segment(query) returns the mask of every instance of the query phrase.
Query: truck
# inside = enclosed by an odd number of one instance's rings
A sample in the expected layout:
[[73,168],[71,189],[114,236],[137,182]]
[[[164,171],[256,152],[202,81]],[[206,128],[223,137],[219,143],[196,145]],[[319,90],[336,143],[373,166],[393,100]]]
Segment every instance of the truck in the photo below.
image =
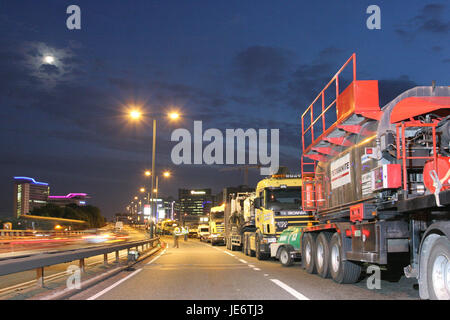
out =
[[200,241],[208,241],[209,235],[210,234],[209,229],[209,225],[207,224],[199,224],[197,228],[197,239],[198,237]]
[[[301,116],[301,132],[302,146],[301,167],[303,184],[302,197],[302,209],[314,215],[318,223],[303,230],[301,251],[303,268],[309,273],[315,273],[324,278],[331,278],[338,283],[353,283],[359,280],[364,267],[372,266],[417,279],[420,298],[450,300],[450,294],[450,122],[450,86],[418,86],[405,91],[384,106],[379,105],[378,80],[356,80],[356,55],[353,54],[320,92]],[[346,69],[352,71],[350,78],[343,76]],[[345,79],[350,84],[343,86]]]
[[115,224],[114,230],[117,232],[119,232],[123,230],[123,222],[121,221],[116,221]]
[[209,241],[213,246],[217,244],[225,244],[224,231],[224,203],[220,206],[216,206],[211,208],[210,212],[209,223]]
[[301,258],[301,247],[302,234],[304,227],[296,226],[291,226],[284,230],[281,234],[276,243],[272,243],[270,246],[271,256],[272,257],[279,260],[282,265],[286,267],[293,265],[295,261],[299,261]]
[[239,250],[243,250],[243,241],[245,232],[252,232],[256,231],[255,222],[255,212],[253,204],[253,200],[255,197],[255,189],[244,186],[240,186],[238,187],[228,187],[223,189],[223,199],[225,199],[224,220],[225,224],[225,238],[226,248],[232,251]]
[[276,243],[281,233],[290,226],[308,226],[314,224],[314,218],[312,214],[301,209],[302,179],[297,175],[293,175],[282,173],[278,173],[258,181],[253,198],[253,207],[255,211],[254,227],[254,231],[245,231],[242,239],[243,253],[249,256],[256,256],[258,260],[265,260],[269,258],[271,253],[270,248],[271,244]]

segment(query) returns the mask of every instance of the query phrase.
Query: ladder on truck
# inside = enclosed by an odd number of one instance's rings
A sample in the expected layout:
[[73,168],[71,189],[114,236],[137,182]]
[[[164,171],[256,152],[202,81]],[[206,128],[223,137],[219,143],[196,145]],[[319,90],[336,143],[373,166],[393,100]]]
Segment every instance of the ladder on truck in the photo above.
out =
[[[375,133],[364,129],[362,125],[368,121],[378,121],[381,116],[378,93],[378,80],[356,80],[356,56],[354,52],[350,57],[332,78],[303,113],[301,117],[302,143],[301,170],[302,178],[302,205],[304,211],[316,211],[326,206],[326,196],[330,190],[323,190],[323,185],[318,180],[328,178],[318,176],[317,167],[320,162],[327,162],[353,144],[351,137],[355,135],[371,136]],[[352,68],[350,84],[341,91],[342,83],[345,79],[343,73],[348,67]],[[326,105],[326,100],[331,102]]]

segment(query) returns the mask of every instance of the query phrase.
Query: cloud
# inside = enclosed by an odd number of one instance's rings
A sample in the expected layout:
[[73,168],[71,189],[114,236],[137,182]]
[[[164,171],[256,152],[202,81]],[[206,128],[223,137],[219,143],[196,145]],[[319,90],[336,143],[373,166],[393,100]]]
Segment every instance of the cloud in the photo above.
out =
[[405,23],[397,27],[395,31],[399,36],[406,40],[411,41],[420,33],[426,33],[444,36],[449,34],[450,28],[450,20],[448,19],[449,15],[446,11],[446,6],[442,4],[433,3],[435,4],[428,4],[423,7],[418,15],[410,19]]

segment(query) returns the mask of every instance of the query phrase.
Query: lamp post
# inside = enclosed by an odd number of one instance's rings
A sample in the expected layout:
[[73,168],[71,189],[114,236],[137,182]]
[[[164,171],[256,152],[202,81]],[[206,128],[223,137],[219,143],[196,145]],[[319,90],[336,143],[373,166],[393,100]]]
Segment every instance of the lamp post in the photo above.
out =
[[[153,126],[152,157],[151,180],[150,199],[151,213],[152,217],[154,214],[156,215],[154,208],[157,208],[154,202],[155,202],[153,197],[155,185],[155,166],[156,144],[156,120],[154,117],[153,122]],[[134,109],[129,112],[129,117],[133,120],[137,120],[141,119],[142,115],[141,111],[137,109]],[[180,117],[179,113],[175,112],[170,112],[168,116],[170,120],[176,120]],[[151,232],[151,237],[153,234],[153,223],[151,220],[150,226]]]

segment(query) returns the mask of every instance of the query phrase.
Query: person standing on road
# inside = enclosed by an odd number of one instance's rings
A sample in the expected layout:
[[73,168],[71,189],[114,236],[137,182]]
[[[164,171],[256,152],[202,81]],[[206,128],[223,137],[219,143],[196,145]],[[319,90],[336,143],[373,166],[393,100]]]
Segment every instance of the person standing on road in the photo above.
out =
[[188,227],[185,227],[184,230],[184,241],[187,241],[188,239],[188,234],[189,230],[188,232]]
[[181,234],[181,229],[178,227],[177,226],[174,230],[174,248],[179,248],[179,240],[178,242],[179,237],[182,233]]

